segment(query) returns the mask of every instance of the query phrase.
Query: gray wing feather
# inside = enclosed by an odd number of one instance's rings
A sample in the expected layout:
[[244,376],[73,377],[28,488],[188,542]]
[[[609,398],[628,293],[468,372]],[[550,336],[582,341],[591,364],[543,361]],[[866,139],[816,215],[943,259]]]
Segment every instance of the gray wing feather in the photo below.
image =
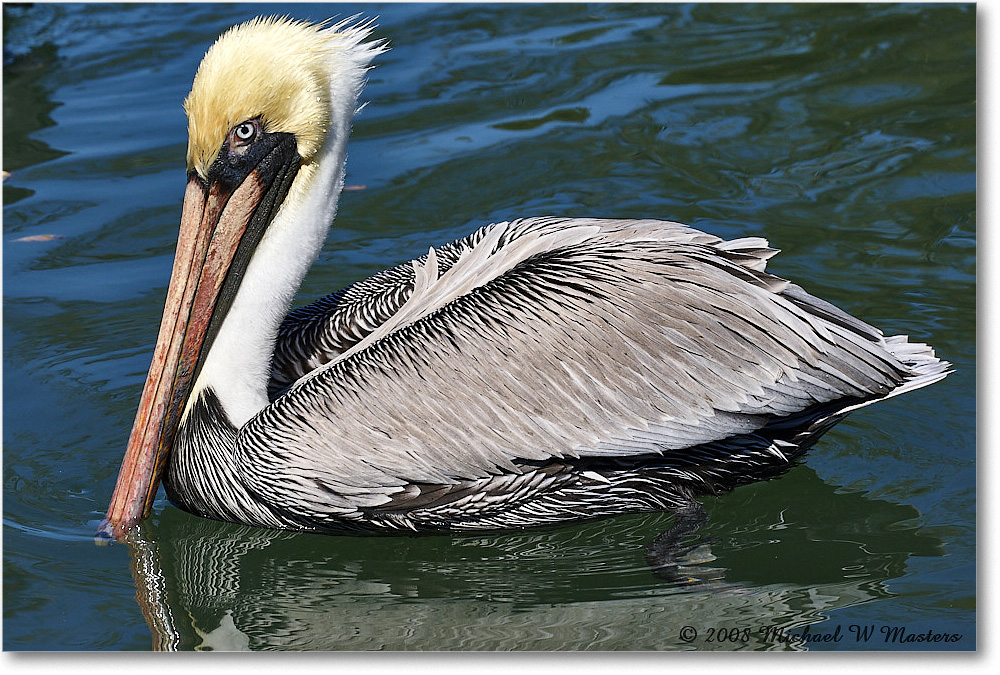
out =
[[889,349],[880,332],[764,270],[764,263],[776,252],[756,237],[728,242],[673,222],[575,219],[528,219],[488,227],[434,253],[372,282],[375,309],[365,310],[361,293],[350,305],[347,291],[315,324],[317,333],[349,335],[322,367],[311,369],[239,432],[237,455],[247,470],[245,480],[261,497],[341,518],[387,502],[413,484],[446,485],[525,471],[525,464],[580,457],[623,457],[676,450],[761,429],[770,419],[840,398],[862,399],[884,396],[905,381],[910,371]]
[[[280,326],[276,342],[268,391],[272,401],[297,380],[332,360],[362,340],[396,313],[409,298],[413,290],[415,276],[413,263],[423,264],[428,257],[424,255],[412,261],[392,267],[289,313]],[[443,274],[458,260],[462,252],[474,246],[484,238],[489,228],[484,227],[468,236],[440,247],[436,251],[439,269]]]

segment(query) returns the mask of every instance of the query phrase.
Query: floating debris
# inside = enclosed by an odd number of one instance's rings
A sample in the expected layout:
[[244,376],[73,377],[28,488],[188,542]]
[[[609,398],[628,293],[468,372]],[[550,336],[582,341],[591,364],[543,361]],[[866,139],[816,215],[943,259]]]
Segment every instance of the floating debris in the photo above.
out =
[[42,234],[38,235],[34,235],[22,237],[14,240],[16,242],[33,242],[48,241],[65,238],[63,235],[49,234]]

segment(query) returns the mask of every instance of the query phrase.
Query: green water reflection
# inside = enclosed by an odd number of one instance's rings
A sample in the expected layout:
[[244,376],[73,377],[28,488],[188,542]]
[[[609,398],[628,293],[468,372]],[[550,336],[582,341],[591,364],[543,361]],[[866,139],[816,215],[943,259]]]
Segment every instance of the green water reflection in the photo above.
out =
[[[769,626],[789,630],[821,619],[832,610],[891,597],[887,582],[904,575],[909,556],[943,556],[942,541],[913,527],[916,509],[852,494],[838,495],[806,469],[787,485],[750,488],[740,501],[712,509],[713,521],[699,550],[697,570],[715,569],[719,578],[702,584],[656,584],[643,557],[644,546],[671,522],[667,516],[634,516],[578,526],[532,532],[458,537],[333,537],[276,532],[209,522],[172,509],[145,526],[131,544],[140,603],[154,632],[154,645],[164,649],[643,649],[688,648],[677,632],[686,624],[714,630],[749,629],[753,637],[739,648],[792,648],[764,637]],[[733,647],[701,640],[697,647]],[[756,505],[752,512],[738,508],[749,500]]]

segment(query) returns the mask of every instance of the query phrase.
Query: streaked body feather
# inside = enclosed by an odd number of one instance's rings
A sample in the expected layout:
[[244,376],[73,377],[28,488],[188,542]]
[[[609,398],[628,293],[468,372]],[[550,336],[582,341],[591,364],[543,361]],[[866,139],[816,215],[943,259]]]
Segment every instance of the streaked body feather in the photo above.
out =
[[[701,494],[717,493],[782,472],[849,409],[936,381],[948,371],[928,347],[890,337],[764,270],[774,251],[760,238],[726,241],[680,224],[663,221],[534,218],[493,225],[291,313],[278,331],[268,406],[238,430],[230,424],[208,440],[206,431],[187,424],[179,432],[167,478],[171,497],[195,513],[233,521],[232,504],[255,503],[236,519],[271,527],[452,530],[524,527],[639,511],[675,508]],[[227,426],[224,411],[208,390],[195,405],[201,425]],[[207,453],[229,467],[210,484],[199,464]]]

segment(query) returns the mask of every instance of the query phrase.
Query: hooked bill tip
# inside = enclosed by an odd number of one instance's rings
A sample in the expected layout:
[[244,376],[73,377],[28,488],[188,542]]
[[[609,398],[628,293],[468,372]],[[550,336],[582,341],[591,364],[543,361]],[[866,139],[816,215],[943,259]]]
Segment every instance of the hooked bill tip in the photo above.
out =
[[110,522],[106,519],[102,519],[94,536],[94,543],[98,546],[110,546],[115,542],[114,529]]

